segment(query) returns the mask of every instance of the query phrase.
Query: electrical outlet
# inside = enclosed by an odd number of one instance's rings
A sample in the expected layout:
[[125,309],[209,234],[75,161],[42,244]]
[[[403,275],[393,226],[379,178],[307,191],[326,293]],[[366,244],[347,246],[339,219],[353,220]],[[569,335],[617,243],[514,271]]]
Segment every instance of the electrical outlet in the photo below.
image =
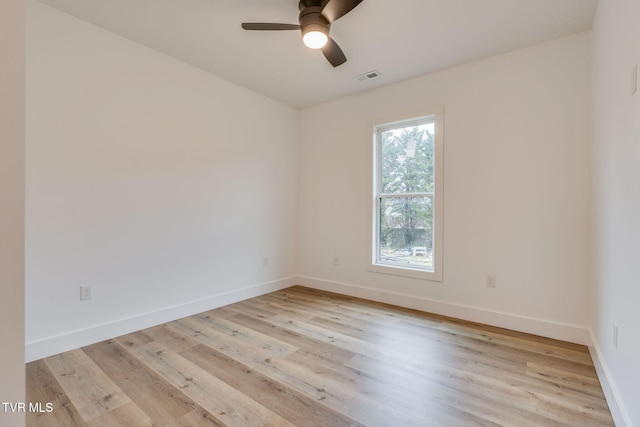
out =
[[80,286],[80,299],[81,301],[90,300],[92,299],[92,286],[88,285],[83,285],[85,286]]
[[486,278],[486,286],[490,288],[495,288],[496,286],[496,276],[494,275],[487,275]]
[[269,259],[268,257],[264,257],[263,260],[263,267],[265,267],[265,268],[269,266]]
[[619,342],[619,330],[618,325],[614,323],[613,328],[613,344],[616,349],[618,348]]
[[338,267],[339,265],[339,259],[338,257],[334,257],[333,260],[333,265],[334,267]]

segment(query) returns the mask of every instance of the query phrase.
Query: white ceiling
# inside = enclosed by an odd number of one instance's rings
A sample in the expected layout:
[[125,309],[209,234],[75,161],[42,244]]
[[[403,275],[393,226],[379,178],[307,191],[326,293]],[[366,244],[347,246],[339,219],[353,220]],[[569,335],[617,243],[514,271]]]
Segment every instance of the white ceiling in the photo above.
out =
[[[387,84],[590,29],[598,0],[365,0],[352,11],[331,26],[331,35],[342,48],[349,60],[337,68],[331,67],[322,54],[304,47],[298,31],[262,32],[243,31],[240,22],[267,22],[298,23],[298,0],[39,0],[77,17],[296,108],[301,108]],[[381,77],[359,82],[355,77],[372,70],[380,71]]]

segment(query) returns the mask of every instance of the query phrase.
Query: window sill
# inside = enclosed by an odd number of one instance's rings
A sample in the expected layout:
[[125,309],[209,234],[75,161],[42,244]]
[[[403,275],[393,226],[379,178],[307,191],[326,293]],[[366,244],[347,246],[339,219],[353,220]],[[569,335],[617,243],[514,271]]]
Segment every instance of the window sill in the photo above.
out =
[[438,271],[437,272],[433,272],[405,267],[381,264],[371,264],[367,270],[371,272],[391,275],[438,282],[442,282],[442,273]]

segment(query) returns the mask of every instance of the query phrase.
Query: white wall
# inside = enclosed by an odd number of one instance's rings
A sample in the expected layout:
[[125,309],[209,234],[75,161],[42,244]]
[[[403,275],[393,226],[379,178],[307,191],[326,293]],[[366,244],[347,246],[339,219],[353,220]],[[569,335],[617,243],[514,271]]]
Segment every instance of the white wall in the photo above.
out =
[[[28,4],[27,46],[26,289],[26,324],[27,360],[34,359],[289,285],[295,272],[297,172],[297,111],[32,0]],[[79,302],[79,285],[93,285],[92,301]],[[263,257],[268,257],[268,267],[263,266]]]
[[[23,0],[3,0],[0,5],[0,208],[0,402],[24,402],[25,396],[24,348],[24,208],[25,94],[25,6]],[[10,427],[24,425],[24,413],[5,412],[4,405],[0,408],[0,425]]]
[[[640,92],[630,93],[630,77],[633,64],[640,64],[640,28],[636,19],[640,14],[640,3],[636,0],[609,0],[600,2],[593,28],[593,153],[594,223],[593,258],[592,327],[597,355],[602,363],[610,388],[610,394],[616,397],[619,408],[611,407],[617,421],[624,420],[627,426],[640,426],[640,407],[637,403],[640,398],[640,312],[637,306],[640,301],[640,282],[638,275],[640,249]],[[619,326],[619,344],[617,350],[613,344],[613,324]]]
[[[305,109],[301,112],[299,272],[307,285],[380,300],[578,342],[586,343],[589,257],[589,33],[583,33]],[[439,283],[367,272],[371,249],[370,217],[371,213],[371,121],[440,104],[445,105],[444,228],[444,281]],[[484,285],[487,273],[497,275],[497,287],[491,290]],[[339,267],[332,266],[333,257],[339,257]]]

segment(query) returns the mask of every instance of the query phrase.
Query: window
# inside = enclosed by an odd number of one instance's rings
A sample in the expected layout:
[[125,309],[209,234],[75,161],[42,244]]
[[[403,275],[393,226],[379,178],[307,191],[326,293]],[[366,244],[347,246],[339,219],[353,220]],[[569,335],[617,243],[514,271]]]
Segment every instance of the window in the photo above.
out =
[[373,257],[371,271],[442,281],[442,230],[443,146],[442,107],[419,117],[377,125],[373,127],[374,151]]

